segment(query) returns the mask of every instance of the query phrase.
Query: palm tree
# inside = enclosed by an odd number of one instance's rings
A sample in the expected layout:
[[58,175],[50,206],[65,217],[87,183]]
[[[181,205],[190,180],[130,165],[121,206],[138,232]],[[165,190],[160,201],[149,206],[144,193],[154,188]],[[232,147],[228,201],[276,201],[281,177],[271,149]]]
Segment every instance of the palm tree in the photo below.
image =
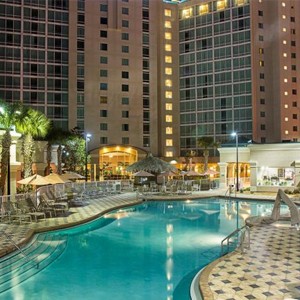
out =
[[17,126],[18,131],[23,134],[22,141],[22,146],[21,151],[23,155],[24,165],[24,177],[26,178],[32,175],[32,168],[33,156],[35,151],[34,142],[34,138],[45,137],[50,127],[50,120],[41,112],[30,108],[23,110],[23,114],[22,121]]
[[219,143],[218,142],[214,142],[214,138],[209,136],[203,136],[198,139],[198,146],[201,148],[203,148],[204,164],[204,172],[206,172],[208,168],[209,149],[210,148],[214,148],[214,149],[218,147],[219,145]]
[[5,102],[0,102],[0,121],[1,129],[4,130],[4,133],[1,140],[1,167],[0,171],[1,175],[0,182],[0,194],[3,195],[5,188],[6,182],[10,157],[10,147],[12,142],[11,131],[18,122],[20,122],[20,118],[22,107],[21,105],[17,103],[9,104]]
[[51,151],[52,145],[57,144],[58,144],[57,153],[58,162],[57,163],[57,173],[60,174],[62,173],[62,147],[66,140],[70,137],[71,133],[60,128],[54,127],[52,127],[50,131],[48,133],[46,137],[47,142],[48,140],[47,151],[47,167],[46,174],[44,175],[48,175],[50,172],[51,155]]

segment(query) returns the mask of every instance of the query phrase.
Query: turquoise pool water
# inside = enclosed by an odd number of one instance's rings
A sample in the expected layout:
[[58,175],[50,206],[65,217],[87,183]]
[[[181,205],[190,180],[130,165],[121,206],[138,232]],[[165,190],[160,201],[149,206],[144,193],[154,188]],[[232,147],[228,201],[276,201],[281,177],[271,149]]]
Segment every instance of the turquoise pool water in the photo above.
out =
[[[218,199],[204,199],[197,201],[190,201],[146,202],[141,205],[111,212],[104,217],[87,224],[75,228],[47,233],[43,235],[61,236],[67,242],[65,250],[55,261],[35,275],[0,295],[2,299],[10,300],[35,299],[47,300],[52,299],[73,299],[122,300],[126,299],[135,300],[145,299],[150,300],[189,300],[189,288],[192,278],[200,268],[219,256],[221,240],[235,229],[237,225],[242,226],[245,218],[251,215],[260,215],[270,212],[272,208],[272,203],[240,202],[237,209],[236,202],[227,201]],[[239,216],[237,220],[237,211]]]

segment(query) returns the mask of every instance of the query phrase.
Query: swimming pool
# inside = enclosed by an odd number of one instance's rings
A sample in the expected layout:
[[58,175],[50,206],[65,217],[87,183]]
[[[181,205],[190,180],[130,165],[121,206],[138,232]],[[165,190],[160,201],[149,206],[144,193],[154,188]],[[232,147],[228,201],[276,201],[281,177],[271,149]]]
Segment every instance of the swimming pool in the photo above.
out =
[[236,229],[237,225],[242,226],[249,215],[261,215],[270,213],[273,203],[250,202],[242,201],[237,205],[236,201],[212,199],[207,199],[188,201],[146,202],[140,205],[112,212],[90,223],[73,228],[39,235],[42,240],[53,239],[60,239],[64,241],[65,245],[61,254],[50,265],[20,284],[5,292],[1,293],[1,297],[6,300],[13,299],[84,299],[123,300],[128,298],[132,300],[138,300],[143,299],[152,300],[189,300],[189,287],[193,277],[200,268],[219,256],[220,252],[220,243],[223,238]]

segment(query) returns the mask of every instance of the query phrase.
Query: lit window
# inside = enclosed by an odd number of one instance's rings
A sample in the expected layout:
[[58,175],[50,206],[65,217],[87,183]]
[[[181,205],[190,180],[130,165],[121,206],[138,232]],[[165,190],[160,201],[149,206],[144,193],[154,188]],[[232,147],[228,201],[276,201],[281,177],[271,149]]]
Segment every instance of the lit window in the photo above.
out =
[[283,53],[283,57],[287,57],[287,53]]
[[288,96],[288,92],[286,90],[284,93],[285,96]]
[[287,83],[288,81],[287,77],[286,79],[285,77],[284,82]]
[[259,63],[259,64],[262,68],[264,65],[264,61],[260,60]]
[[165,92],[165,96],[167,99],[171,99],[172,97],[172,91],[167,91]]
[[288,108],[288,104],[285,104],[284,107],[285,108],[287,109]]
[[286,6],[285,2],[282,2],[282,7],[285,7]]
[[183,9],[182,12],[181,17],[184,18],[190,18],[192,15],[192,11],[193,13],[192,8],[186,8],[188,9]]
[[172,34],[170,32],[166,32],[165,35],[165,39],[167,40],[171,40],[172,38]]
[[227,6],[227,0],[220,0],[218,1],[217,2],[217,10],[222,10],[226,8]]
[[172,134],[173,132],[173,128],[171,127],[166,127],[166,134]]
[[172,111],[172,103],[166,103],[165,106],[166,110],[168,111]]
[[286,19],[286,15],[282,15],[282,19]]
[[165,118],[166,122],[171,123],[172,121],[172,115],[166,115]]
[[168,87],[172,87],[172,80],[168,79],[166,79],[165,82],[165,86]]
[[285,40],[283,40],[283,44],[287,44],[287,41]]
[[165,74],[168,75],[172,75],[172,68],[165,68]]
[[284,26],[282,30],[284,32],[286,32],[287,30]]
[[171,151],[166,151],[166,157],[173,157],[173,152]]
[[284,121],[285,120],[287,122],[289,120],[288,117],[285,117]]
[[165,51],[169,51],[168,52],[172,51],[172,45],[170,44],[166,44],[165,47]]
[[171,17],[172,15],[172,13],[170,9],[165,9],[164,11],[164,15],[168,17]]
[[202,4],[204,5],[200,5],[199,8],[199,14],[201,15],[209,13],[209,8],[208,4]]
[[171,139],[167,139],[166,142],[166,146],[173,146],[173,140]]
[[288,135],[289,134],[288,130],[285,130],[285,134]]
[[287,70],[289,68],[286,66],[284,66],[284,70]]
[[235,4],[236,6],[240,6],[246,4],[246,0],[235,0]]
[[172,63],[172,57],[170,56],[165,56],[165,63]]
[[165,28],[172,28],[171,23],[170,21],[165,21],[165,26],[164,24]]

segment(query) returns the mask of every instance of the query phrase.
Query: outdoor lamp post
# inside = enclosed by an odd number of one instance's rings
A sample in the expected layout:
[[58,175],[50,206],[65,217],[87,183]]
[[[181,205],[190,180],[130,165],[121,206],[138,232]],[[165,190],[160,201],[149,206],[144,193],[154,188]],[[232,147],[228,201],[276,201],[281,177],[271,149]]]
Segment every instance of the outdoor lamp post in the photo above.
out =
[[88,162],[88,143],[90,140],[90,138],[92,135],[88,133],[86,133],[85,136],[85,180],[87,183],[88,172],[87,168]]
[[233,131],[232,136],[235,136],[236,140],[236,191],[239,191],[239,165],[238,148],[238,133]]

